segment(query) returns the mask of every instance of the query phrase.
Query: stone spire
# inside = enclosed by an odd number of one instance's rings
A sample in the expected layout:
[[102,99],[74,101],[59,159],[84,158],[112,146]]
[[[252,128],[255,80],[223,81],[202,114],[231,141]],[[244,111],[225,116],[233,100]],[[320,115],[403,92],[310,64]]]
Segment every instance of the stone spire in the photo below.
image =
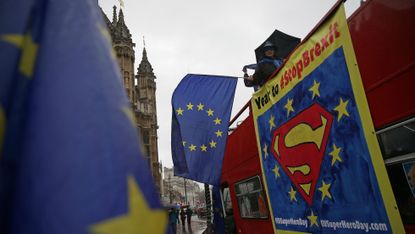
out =
[[112,24],[115,25],[116,25],[117,21],[117,16],[116,9],[117,9],[115,5],[113,7],[113,15]]
[[[152,68],[147,57],[147,53],[144,48],[143,55],[143,59],[138,69],[142,76],[134,75],[135,52],[134,49],[135,45],[132,40],[132,36],[125,22],[123,12],[120,8],[117,18],[117,8],[114,6],[112,23],[103,12],[105,21],[111,34],[113,48],[116,53],[116,58],[120,67],[123,82],[128,98],[134,109],[134,113],[137,124],[137,129],[143,137],[143,147],[147,153],[146,157],[148,160],[156,186],[160,191],[161,185],[160,186],[161,176],[159,170],[160,166],[158,158],[157,137],[157,131],[158,127],[157,122],[156,99],[155,93],[156,89],[156,84]],[[136,77],[139,82],[135,82]]]
[[119,15],[118,24],[123,25],[125,25],[123,13],[122,9],[120,7]]
[[111,35],[115,46],[116,45],[124,44],[131,47],[134,47],[135,45],[132,41],[132,36],[126,24],[125,25],[124,17],[122,9],[119,10],[118,15],[118,20],[117,17],[117,12],[116,14],[117,7],[113,5],[113,18],[112,23],[108,26],[110,29]]
[[152,66],[148,60],[147,55],[146,48],[144,47],[142,54],[142,59],[137,70],[138,76],[141,77],[143,76],[150,77],[153,79],[157,78],[154,75]]

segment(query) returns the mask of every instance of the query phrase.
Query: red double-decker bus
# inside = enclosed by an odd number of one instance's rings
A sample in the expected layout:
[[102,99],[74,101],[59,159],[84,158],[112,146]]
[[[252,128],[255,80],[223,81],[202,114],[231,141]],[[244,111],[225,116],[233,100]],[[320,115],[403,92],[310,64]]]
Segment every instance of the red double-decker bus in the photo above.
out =
[[[415,161],[415,31],[412,26],[415,21],[415,1],[401,0],[370,0],[363,3],[348,19],[348,23],[353,44],[371,113],[384,161],[403,223],[407,233],[415,233],[415,193],[411,190],[410,184],[411,179],[415,185],[415,169],[412,177],[403,170],[403,164]],[[235,233],[273,233],[273,228],[264,188],[252,114],[247,116],[232,132],[229,136],[222,169],[221,188],[228,231],[233,224]],[[239,114],[250,109],[249,102],[233,120],[234,122]]]

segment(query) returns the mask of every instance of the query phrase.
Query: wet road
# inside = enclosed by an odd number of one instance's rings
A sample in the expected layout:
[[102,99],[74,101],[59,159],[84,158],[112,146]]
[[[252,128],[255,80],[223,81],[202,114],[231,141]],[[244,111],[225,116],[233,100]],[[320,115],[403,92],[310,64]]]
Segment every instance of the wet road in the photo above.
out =
[[200,219],[195,215],[193,216],[192,217],[191,225],[190,229],[187,223],[186,223],[184,227],[183,227],[181,223],[177,225],[177,234],[201,234],[206,228],[206,219]]

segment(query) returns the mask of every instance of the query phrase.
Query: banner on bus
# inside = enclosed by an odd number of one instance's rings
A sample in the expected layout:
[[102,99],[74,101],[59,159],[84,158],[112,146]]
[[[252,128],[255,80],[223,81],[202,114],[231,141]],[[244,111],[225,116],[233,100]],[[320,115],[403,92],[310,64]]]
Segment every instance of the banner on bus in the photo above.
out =
[[323,232],[354,233],[358,232],[403,233],[403,227],[387,175],[374,131],[346,20],[343,3],[337,10],[321,24],[317,30],[292,54],[281,70],[254,95],[251,101],[259,153],[265,188],[268,195],[268,202],[275,231],[284,233]]

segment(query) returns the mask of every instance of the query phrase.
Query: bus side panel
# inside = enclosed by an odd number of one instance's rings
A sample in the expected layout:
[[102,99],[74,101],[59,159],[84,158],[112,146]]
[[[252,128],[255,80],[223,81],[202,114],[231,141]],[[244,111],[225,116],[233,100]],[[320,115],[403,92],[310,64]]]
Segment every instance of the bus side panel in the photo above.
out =
[[[415,1],[399,0],[390,1],[386,0],[369,0],[350,17],[348,23],[368,102],[376,130],[402,122],[415,116],[415,51],[414,47],[415,39],[415,31],[412,26],[415,21]],[[407,184],[405,176],[396,172],[393,166],[386,166],[398,205],[400,200],[406,205],[408,195],[402,187],[397,188],[397,184]],[[403,219],[406,233],[415,233],[415,225],[410,221]],[[403,161],[396,162],[401,164]]]
[[365,3],[349,18],[348,23],[360,71],[367,96],[375,128],[378,129],[410,117],[415,115],[415,94],[414,90],[415,84],[415,30],[413,30],[413,24],[415,21],[415,2],[404,0],[372,0]]
[[[253,219],[241,218],[239,207],[235,192],[235,184],[241,181],[258,175],[261,179],[261,183],[263,183],[259,159],[254,127],[252,117],[250,114],[244,121],[228,138],[228,141],[222,169],[222,175],[221,182],[229,185],[237,233],[273,233],[273,229],[270,216],[266,219]],[[264,193],[265,195],[265,190],[263,186]]]
[[252,157],[257,157],[258,153],[255,131],[251,113],[228,137],[228,141],[226,147],[225,156],[223,161],[223,165],[222,174],[228,173],[226,172],[228,171],[223,169],[232,169]]

